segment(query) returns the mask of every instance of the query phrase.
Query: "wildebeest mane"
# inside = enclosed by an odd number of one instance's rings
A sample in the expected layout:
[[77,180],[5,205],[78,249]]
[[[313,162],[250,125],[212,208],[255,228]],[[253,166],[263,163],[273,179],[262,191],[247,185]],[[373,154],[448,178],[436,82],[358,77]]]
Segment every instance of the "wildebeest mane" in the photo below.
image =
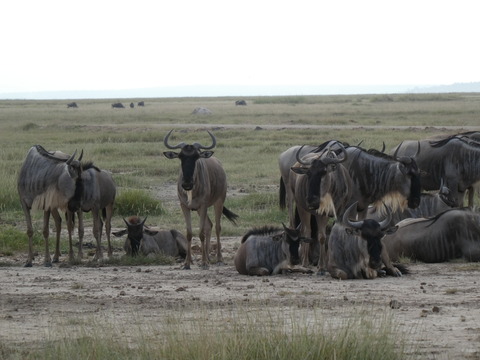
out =
[[[327,145],[331,143],[333,141],[337,143],[342,145],[345,148],[350,146],[348,143],[339,141],[337,140],[329,140],[319,145],[309,153],[320,153],[326,149]],[[338,151],[341,151],[339,148]]]
[[476,141],[473,141],[467,137],[469,134],[475,132],[471,132],[469,133],[465,133],[452,135],[444,139],[439,140],[435,141],[429,141],[430,146],[437,148],[444,146],[452,140],[456,139],[462,142],[467,145],[469,145],[473,147],[480,148],[480,143]]
[[270,226],[266,225],[266,226],[254,228],[249,230],[242,238],[241,243],[243,243],[247,240],[249,236],[255,235],[259,235],[264,236],[271,235],[279,232],[283,230],[278,227],[272,226]]

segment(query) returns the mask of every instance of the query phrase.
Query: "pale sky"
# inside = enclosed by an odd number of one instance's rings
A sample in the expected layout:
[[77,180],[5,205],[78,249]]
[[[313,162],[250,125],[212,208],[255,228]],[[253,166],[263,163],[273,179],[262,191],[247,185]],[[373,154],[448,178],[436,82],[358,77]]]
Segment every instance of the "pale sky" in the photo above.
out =
[[345,0],[287,1],[253,0],[234,1],[222,0],[138,0],[132,1],[8,0],[0,6],[1,53],[0,58],[0,93],[71,90],[105,90],[196,85],[245,85],[390,85],[409,84],[430,85],[480,81],[479,15],[480,3],[475,0],[438,1],[408,0],[397,1]]

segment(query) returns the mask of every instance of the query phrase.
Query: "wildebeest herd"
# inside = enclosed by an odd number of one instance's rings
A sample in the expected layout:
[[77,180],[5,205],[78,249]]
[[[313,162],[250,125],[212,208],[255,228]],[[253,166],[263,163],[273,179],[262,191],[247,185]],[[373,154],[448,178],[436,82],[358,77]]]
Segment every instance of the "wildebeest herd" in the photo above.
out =
[[[241,275],[268,275],[292,271],[312,272],[315,266],[319,274],[329,273],[332,277],[341,279],[372,278],[386,275],[401,276],[406,267],[392,264],[403,256],[426,262],[441,262],[463,257],[468,261],[480,261],[480,215],[473,210],[474,189],[480,182],[480,132],[467,132],[418,141],[404,141],[393,149],[391,156],[383,150],[367,149],[335,140],[329,140],[317,146],[300,145],[287,149],[279,155],[280,180],[279,207],[288,209],[289,224],[252,229],[243,236],[234,260],[235,267]],[[93,215],[93,233],[98,245],[94,260],[102,260],[101,238],[104,222],[108,243],[108,255],[113,256],[110,241],[111,221],[117,188],[110,173],[82,160],[83,151],[77,159],[75,151],[71,156],[59,151],[49,151],[36,144],[28,152],[19,174],[18,190],[27,225],[29,248],[26,266],[32,266],[33,257],[31,209],[43,210],[43,235],[45,242],[45,266],[52,266],[49,248],[49,218],[53,217],[56,229],[56,244],[53,262],[59,261],[59,247],[62,212],[66,218],[69,237],[69,261],[74,259],[72,236],[75,215],[79,221],[79,245],[78,258],[82,258],[83,221],[81,213],[91,211]],[[216,242],[216,263],[223,264],[220,222],[222,215],[234,223],[238,216],[224,206],[227,189],[226,175],[220,162],[213,154],[217,139],[209,130],[211,144],[169,144],[172,129],[164,138],[165,158],[180,160],[177,193],[186,224],[186,236],[174,229],[161,231],[144,226],[146,220],[134,215],[124,220],[127,229],[112,233],[116,236],[127,235],[124,248],[128,256],[162,253],[184,259],[184,269],[190,269],[192,262],[192,211],[198,212],[202,257],[200,267],[207,269],[210,263],[209,254],[213,224],[207,213],[208,208],[214,207]],[[463,208],[465,195],[468,194],[468,207]]]

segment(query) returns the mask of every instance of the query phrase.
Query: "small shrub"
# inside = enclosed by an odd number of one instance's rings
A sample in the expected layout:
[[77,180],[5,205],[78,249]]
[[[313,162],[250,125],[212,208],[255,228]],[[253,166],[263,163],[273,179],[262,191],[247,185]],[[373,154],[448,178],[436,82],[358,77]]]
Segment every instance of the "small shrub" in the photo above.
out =
[[24,131],[26,131],[35,130],[39,128],[39,126],[37,124],[30,122],[26,124],[25,124],[20,128]]
[[140,213],[142,216],[151,215],[161,215],[165,212],[160,201],[153,198],[144,190],[138,190],[132,189],[130,190],[126,190],[120,193],[115,202],[116,210],[121,216],[139,215]]
[[[21,231],[10,225],[0,225],[0,252],[9,255],[17,251],[25,251],[28,247],[28,240],[25,232]],[[43,244],[43,240],[42,235],[36,232],[33,238],[34,246],[38,246]]]

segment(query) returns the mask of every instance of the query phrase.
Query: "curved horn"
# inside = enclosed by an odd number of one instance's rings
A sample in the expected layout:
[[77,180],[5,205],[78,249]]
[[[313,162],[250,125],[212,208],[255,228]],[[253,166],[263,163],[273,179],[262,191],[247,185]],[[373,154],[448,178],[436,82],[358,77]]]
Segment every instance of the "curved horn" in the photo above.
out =
[[311,163],[309,162],[302,161],[299,156],[299,155],[301,151],[304,147],[306,145],[302,145],[298,150],[296,153],[296,158],[297,162],[298,162],[303,165],[311,165]]
[[397,159],[397,154],[399,150],[403,143],[403,140],[397,147],[393,155],[393,158],[396,159]]
[[174,146],[172,146],[168,144],[168,140],[170,136],[173,131],[173,130],[174,129],[170,130],[168,134],[165,136],[164,141],[164,145],[169,149],[180,149],[184,147],[185,145],[185,143],[183,142],[178,144]]
[[386,146],[384,141],[383,140],[383,144],[382,148],[381,153],[384,153],[385,151]]
[[148,215],[147,215],[141,223],[142,224],[139,224],[143,226],[147,219]]
[[[348,156],[348,154],[346,151],[345,147],[339,142],[337,142],[338,146],[339,146],[341,151],[340,152],[336,157],[332,158],[327,157],[322,159],[322,160],[326,165],[331,164],[336,164],[341,163],[347,160]],[[343,158],[338,156],[342,154],[343,154]]]
[[392,213],[389,207],[387,207],[384,203],[384,205],[386,209],[387,214],[386,218],[379,222],[380,227],[382,230],[389,226],[390,223],[392,219]]
[[83,149],[82,148],[81,153],[78,159],[79,162],[82,160],[84,152],[83,153]]
[[127,226],[127,227],[131,225],[123,216],[122,218],[123,220]]
[[199,143],[194,143],[193,146],[198,149],[208,150],[213,149],[216,145],[216,139],[214,135],[208,130],[207,131],[210,136],[212,140],[212,145],[208,146],[208,147],[203,145]]
[[76,149],[75,151],[71,157],[65,162],[69,165],[70,165],[74,159],[76,155],[77,151]]
[[350,216],[353,210],[357,206],[358,202],[356,202],[349,206],[349,207],[344,214],[343,219],[343,221],[342,221],[344,224],[356,229],[360,229],[362,227],[363,223],[363,221],[352,221],[350,220]]

